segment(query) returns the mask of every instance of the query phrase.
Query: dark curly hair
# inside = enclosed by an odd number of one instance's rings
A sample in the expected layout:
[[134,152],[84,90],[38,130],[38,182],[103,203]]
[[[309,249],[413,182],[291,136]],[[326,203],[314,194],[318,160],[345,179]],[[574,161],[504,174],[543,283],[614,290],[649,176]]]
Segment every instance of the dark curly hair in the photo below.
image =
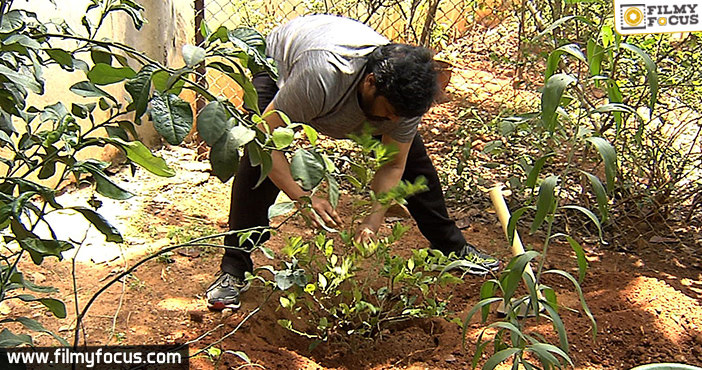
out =
[[372,73],[375,77],[375,86],[377,90],[377,94],[386,97],[391,105],[395,108],[397,115],[404,117],[413,117],[420,116],[427,112],[432,104],[438,91],[437,82],[437,67],[433,59],[433,53],[427,48],[405,44],[392,43],[377,47],[368,57],[365,73]]

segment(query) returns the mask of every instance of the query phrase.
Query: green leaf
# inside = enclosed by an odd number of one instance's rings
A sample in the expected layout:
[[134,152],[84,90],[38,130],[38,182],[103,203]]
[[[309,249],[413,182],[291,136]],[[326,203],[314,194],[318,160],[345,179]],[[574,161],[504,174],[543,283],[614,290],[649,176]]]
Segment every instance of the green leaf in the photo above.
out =
[[582,284],[589,265],[582,247],[577,241],[570,236],[565,234],[558,233],[550,237],[555,238],[562,236],[566,238],[570,245],[576,255],[579,273],[578,276],[578,283]]
[[606,244],[603,237],[603,233],[600,221],[594,213],[588,209],[580,206],[572,205],[568,205],[561,207],[564,209],[568,209],[575,210],[579,211],[587,216],[596,226],[598,230],[599,236],[601,243]]
[[586,303],[584,295],[580,286],[574,277],[570,274],[564,271],[560,270],[549,270],[544,272],[544,274],[554,274],[561,275],[572,282],[578,294],[583,310],[592,323],[593,335],[593,340],[597,339],[596,338],[597,332],[597,324],[595,319]]
[[239,161],[239,154],[238,149],[241,145],[241,143],[233,130],[244,126],[235,126],[217,141],[210,151],[210,161],[213,173],[223,182],[227,182],[237,172]]
[[268,219],[270,220],[276,217],[287,214],[295,209],[295,202],[283,202],[281,203],[276,203],[269,207],[268,212]]
[[269,248],[262,246],[259,247],[259,248],[262,252],[266,258],[270,259],[274,259],[275,257],[275,255],[273,251]]
[[78,95],[84,97],[105,97],[117,103],[117,100],[109,94],[103,90],[99,88],[92,83],[88,81],[83,81],[75,84],[70,87],[69,90]]
[[303,189],[310,190],[317,186],[323,179],[326,173],[324,160],[318,153],[309,151],[304,149],[297,149],[294,154],[291,161],[291,172],[294,180],[301,180]]
[[3,75],[8,80],[21,87],[26,88],[35,93],[40,95],[44,93],[44,87],[42,82],[36,79],[36,77],[32,75],[27,75],[13,70],[9,68],[2,64],[0,64],[0,75]]
[[621,43],[620,47],[631,51],[635,53],[643,62],[647,72],[646,74],[649,86],[650,86],[651,96],[649,104],[649,108],[652,110],[654,109],[658,94],[659,80],[657,71],[657,67],[655,63],[648,54],[637,46],[626,43]]
[[333,208],[337,209],[340,194],[339,185],[335,178],[329,174],[326,176],[328,185],[328,195],[329,201]]
[[567,352],[569,347],[567,336],[567,332],[563,322],[556,310],[546,301],[543,301],[543,308],[547,311],[550,318],[552,322],[554,328],[558,335],[559,339],[560,347],[563,351]]
[[500,279],[503,280],[502,286],[504,291],[504,299],[507,303],[511,300],[515,292],[518,287],[524,273],[526,267],[530,261],[537,257],[539,253],[535,251],[529,251],[514,257],[508,265],[509,273]]
[[507,322],[503,322],[499,321],[501,322],[496,322],[491,324],[486,327],[489,328],[500,328],[505,329],[509,331],[514,334],[521,339],[526,342],[528,340],[527,339],[520,329],[515,326],[514,324]]
[[152,81],[154,88],[161,92],[166,92],[172,93],[176,95],[180,94],[186,83],[184,79],[180,77],[184,74],[192,72],[192,69],[181,69],[172,75],[168,72],[164,70],[159,70],[153,73],[151,81]]
[[527,206],[519,209],[512,213],[509,220],[507,230],[507,237],[509,241],[510,245],[512,245],[514,238],[515,233],[517,224],[519,220],[526,211],[530,209],[536,209],[532,206]]
[[187,66],[192,67],[197,65],[201,63],[205,60],[206,55],[206,51],[202,48],[197,46],[186,44],[182,49],[183,58]]
[[547,160],[555,155],[555,153],[548,153],[535,161],[531,170],[529,171],[525,185],[528,189],[533,189],[535,185],[541,170]]
[[139,141],[127,141],[117,138],[103,138],[103,140],[120,148],[126,153],[128,159],[150,172],[158,176],[167,177],[171,177],[175,176],[175,171],[167,165],[166,161],[161,157],[155,156],[144,144]]
[[0,323],[13,322],[18,322],[28,329],[33,331],[46,333],[52,336],[63,346],[69,346],[68,342],[63,338],[52,332],[43,327],[41,323],[35,320],[28,318],[24,317],[20,317],[15,319],[6,319],[0,320]]
[[[546,358],[552,358],[552,356],[548,356],[548,353],[551,352],[557,354],[567,361],[571,366],[575,366],[570,358],[564,351],[557,347],[550,344],[544,343],[536,343],[531,345],[526,348],[527,351],[532,351]],[[556,359],[555,363],[560,364]]]
[[267,177],[270,172],[272,168],[272,159],[271,154],[267,152],[262,150],[260,146],[256,142],[252,141],[247,146],[249,154],[250,160],[252,166],[261,166],[261,172],[258,180],[254,188],[258,187]]
[[[15,347],[26,344],[32,345],[33,344],[31,336],[25,334],[21,334],[17,335],[11,332],[9,329],[5,328],[0,333],[0,348],[4,348]],[[4,17],[3,19],[3,25],[4,23]]]
[[83,161],[81,162],[77,162],[73,167],[73,171],[84,172],[88,172],[92,175],[96,182],[96,191],[101,194],[112,199],[125,200],[135,196],[130,192],[125,190],[110,180],[100,167],[99,167],[92,161]]
[[18,10],[12,10],[2,15],[2,22],[0,25],[0,33],[4,34],[8,34],[19,30],[23,28],[25,24],[25,18],[24,11]]
[[521,348],[509,348],[500,351],[496,353],[488,359],[481,369],[486,370],[491,370],[501,363],[506,360],[510,357],[520,352],[521,352]]
[[91,58],[94,64],[103,63],[103,64],[112,65],[112,53],[109,48],[101,46],[95,46],[91,47],[90,52]]
[[70,243],[65,241],[44,239],[32,238],[25,238],[18,241],[21,247],[21,248],[28,251],[34,263],[38,265],[42,263],[44,257],[50,256],[54,256],[61,260],[63,259],[62,252],[72,249],[73,245]]
[[595,146],[603,160],[605,167],[606,183],[607,191],[611,193],[614,188],[614,181],[617,171],[616,152],[612,145],[603,138],[599,137],[591,137],[586,139],[589,142]]
[[603,47],[594,40],[589,38],[586,49],[587,55],[588,65],[590,73],[593,76],[599,75],[601,71],[601,66],[604,55],[604,51]]
[[272,134],[272,139],[275,146],[277,150],[283,149],[291,145],[294,139],[294,132],[292,128],[286,127],[277,127]]
[[73,70],[73,58],[71,54],[62,49],[47,49],[43,50],[49,55],[49,57],[55,61],[61,66],[69,70]]
[[146,111],[149,100],[151,88],[151,80],[154,73],[158,68],[156,65],[150,64],[144,66],[135,76],[125,83],[125,89],[131,96],[133,102],[132,104],[135,111],[135,120],[140,119]]
[[136,72],[132,69],[128,67],[117,68],[107,64],[98,63],[88,72],[87,77],[94,85],[107,85],[116,83],[126,79],[130,79],[136,76]]
[[198,115],[197,120],[197,127],[198,133],[209,146],[214,146],[217,141],[231,128],[230,123],[228,122],[230,115],[225,109],[223,104],[218,101],[213,101],[205,106]]
[[78,206],[68,208],[74,210],[80,213],[106,237],[105,241],[109,242],[122,243],[123,239],[121,234],[117,228],[112,225],[101,215],[95,211],[89,208]]
[[256,131],[247,127],[242,124],[234,126],[229,130],[229,134],[237,147],[243,146],[254,140],[256,136]]
[[604,187],[598,177],[588,172],[580,170],[589,180],[595,194],[598,205],[598,209],[602,218],[601,222],[605,224],[608,219],[608,213],[609,207],[608,198]]
[[466,316],[467,317],[463,320],[463,324],[462,333],[463,342],[465,345],[465,338],[469,323],[472,318],[478,311],[482,311],[483,307],[489,306],[494,303],[502,301],[503,299],[499,297],[491,297],[493,298],[488,298],[480,300],[475,306],[473,306]]
[[531,233],[533,233],[540,228],[546,216],[553,211],[556,201],[554,189],[559,179],[559,177],[555,175],[551,175],[543,181],[540,187],[537,201],[536,212],[531,228]]
[[585,56],[580,49],[578,45],[574,44],[568,44],[560,47],[554,50],[549,56],[547,62],[547,68],[545,72],[545,81],[547,81],[554,73],[557,68],[561,58],[560,57],[565,54],[570,55],[586,64],[587,61]]
[[152,116],[156,131],[161,135],[172,145],[179,145],[189,133],[193,124],[193,116],[190,104],[176,95],[169,93],[161,93],[156,91],[151,101],[152,109]]
[[544,125],[552,134],[555,130],[557,120],[556,117],[556,111],[559,106],[564,90],[570,85],[576,82],[576,78],[566,74],[555,74],[547,80],[544,87],[541,101],[542,105],[541,117]]
[[316,145],[318,138],[318,134],[316,130],[310,126],[308,125],[303,125],[305,124],[302,125],[303,131],[310,142],[311,145]]

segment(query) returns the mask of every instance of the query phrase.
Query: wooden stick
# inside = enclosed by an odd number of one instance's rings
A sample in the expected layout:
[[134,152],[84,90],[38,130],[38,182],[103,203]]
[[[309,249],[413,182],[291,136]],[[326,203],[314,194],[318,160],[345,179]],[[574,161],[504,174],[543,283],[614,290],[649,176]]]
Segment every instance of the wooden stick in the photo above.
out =
[[[502,185],[498,185],[490,189],[489,194],[504,232],[508,240],[507,230],[510,218],[510,212],[503,196]],[[510,250],[513,257],[525,253],[523,245],[515,228],[513,241]],[[525,271],[531,277],[534,282],[536,281],[533,271],[530,264],[527,264]]]

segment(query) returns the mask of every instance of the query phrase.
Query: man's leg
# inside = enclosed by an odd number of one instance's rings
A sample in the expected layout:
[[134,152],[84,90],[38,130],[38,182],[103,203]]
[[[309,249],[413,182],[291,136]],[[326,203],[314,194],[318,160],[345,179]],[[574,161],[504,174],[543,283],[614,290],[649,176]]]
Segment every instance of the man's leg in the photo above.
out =
[[407,198],[407,208],[417,224],[420,231],[430,243],[432,248],[437,249],[447,255],[453,252],[457,255],[486,268],[470,270],[471,272],[482,275],[499,267],[499,261],[485,254],[478,251],[467,242],[453,220],[449,217],[437,171],[427,153],[419,132],[413,140],[409,151],[405,171],[401,179],[413,182],[420,176],[426,177],[428,190]]
[[407,199],[407,207],[410,213],[417,223],[419,230],[431,244],[432,248],[437,249],[448,255],[451,252],[459,252],[467,242],[453,220],[449,218],[438,174],[431,160],[428,156],[419,132],[413,140],[409,150],[406,166],[402,179],[413,183],[417,177],[422,176],[427,180],[428,191],[422,192]]
[[[280,190],[267,178],[257,187],[255,186],[260,176],[260,166],[252,167],[248,154],[246,150],[241,159],[232,187],[229,221],[229,230],[240,230],[254,228],[264,228],[270,226],[267,214],[268,209],[274,202]],[[239,294],[247,288],[243,281],[245,272],[254,270],[249,251],[256,245],[260,245],[269,239],[268,231],[258,230],[246,241],[239,243],[239,236],[235,234],[225,237],[224,245],[242,249],[226,248],[221,264],[221,274],[207,290],[208,305],[214,309],[239,308]],[[254,76],[253,83],[258,93],[258,103],[261,110],[265,109],[278,91],[274,81],[265,73]]]

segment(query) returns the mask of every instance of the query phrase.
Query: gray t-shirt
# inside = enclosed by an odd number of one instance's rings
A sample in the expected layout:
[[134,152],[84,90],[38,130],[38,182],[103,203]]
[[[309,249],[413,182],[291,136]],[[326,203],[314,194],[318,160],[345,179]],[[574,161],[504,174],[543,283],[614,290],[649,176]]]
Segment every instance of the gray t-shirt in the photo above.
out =
[[[388,40],[360,22],[346,18],[329,15],[314,15],[297,18],[282,26],[275,29],[267,38],[268,53],[277,63],[279,78],[277,84],[280,89],[273,100],[274,107],[286,114],[293,122],[307,123],[323,134],[335,138],[345,138],[352,133],[359,133],[367,120],[359,104],[357,96],[357,86],[362,79],[367,57],[377,46],[388,44]],[[369,122],[376,129],[375,134],[386,134],[400,142],[409,142],[415,136],[421,117],[401,118],[396,124],[390,121]]]

